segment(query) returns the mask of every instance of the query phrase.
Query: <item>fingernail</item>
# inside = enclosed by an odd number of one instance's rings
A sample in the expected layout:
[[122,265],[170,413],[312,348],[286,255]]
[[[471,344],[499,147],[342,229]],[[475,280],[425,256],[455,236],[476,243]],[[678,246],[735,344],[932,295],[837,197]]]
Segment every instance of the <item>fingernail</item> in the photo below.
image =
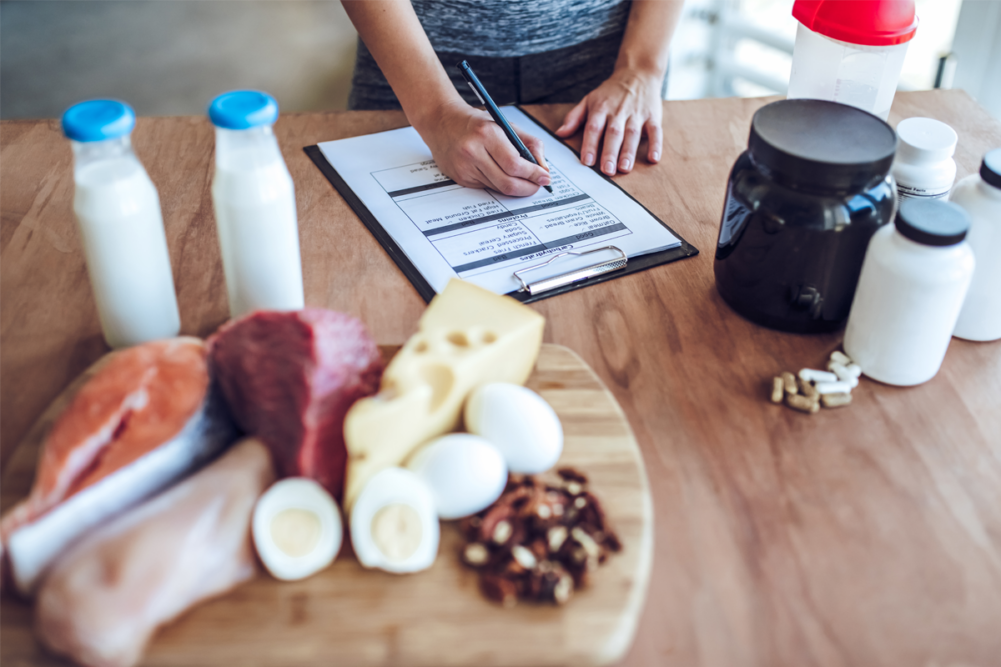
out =
[[631,164],[629,159],[623,159],[620,163],[620,169],[624,171],[629,169]]
[[538,184],[542,186],[546,186],[551,184],[551,179],[547,176],[543,176],[538,180]]
[[652,161],[657,162],[655,161],[659,161],[660,157],[661,157],[659,152],[654,152],[652,155]]
[[587,153],[584,158],[584,164],[587,166],[592,166],[594,163],[594,159],[595,161],[594,155],[591,153]]
[[615,170],[614,162],[610,161],[605,161],[603,169],[608,175],[613,175]]

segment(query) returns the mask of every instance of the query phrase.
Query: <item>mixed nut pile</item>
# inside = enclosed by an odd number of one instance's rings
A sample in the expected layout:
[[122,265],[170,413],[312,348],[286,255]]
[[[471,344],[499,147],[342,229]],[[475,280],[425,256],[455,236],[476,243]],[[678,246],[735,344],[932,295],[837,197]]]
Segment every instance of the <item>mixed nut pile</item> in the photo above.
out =
[[461,521],[459,526],[467,542],[462,553],[462,561],[480,572],[480,589],[486,597],[507,607],[515,605],[519,599],[564,604],[571,598],[575,589],[586,585],[590,574],[613,553],[623,548],[618,538],[608,525],[598,499],[587,490],[587,476],[571,468],[561,468],[557,472],[561,481],[549,483],[532,476],[511,475],[504,493],[491,507]]

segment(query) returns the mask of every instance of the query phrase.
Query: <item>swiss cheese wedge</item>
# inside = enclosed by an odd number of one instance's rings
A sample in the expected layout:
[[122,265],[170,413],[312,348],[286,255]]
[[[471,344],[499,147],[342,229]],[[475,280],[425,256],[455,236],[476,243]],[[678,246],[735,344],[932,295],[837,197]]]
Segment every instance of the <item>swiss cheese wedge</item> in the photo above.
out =
[[533,310],[508,297],[500,296],[464,281],[453,279],[430,303],[419,323],[418,332],[411,337],[385,370],[379,394],[356,402],[345,418],[344,432],[348,455],[345,505],[350,507],[368,480],[383,468],[400,465],[421,443],[452,430],[458,425],[464,400],[473,389],[486,382],[524,383],[530,375],[540,350],[545,319]]

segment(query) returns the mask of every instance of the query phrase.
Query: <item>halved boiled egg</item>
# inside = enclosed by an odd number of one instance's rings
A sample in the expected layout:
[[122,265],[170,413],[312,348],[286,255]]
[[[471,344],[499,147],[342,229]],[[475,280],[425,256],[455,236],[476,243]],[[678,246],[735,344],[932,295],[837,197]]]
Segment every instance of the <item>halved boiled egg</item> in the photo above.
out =
[[508,475],[505,461],[499,450],[486,440],[478,436],[461,433],[456,433],[440,437],[421,447],[407,463],[407,467],[419,475],[430,488],[436,504],[438,515],[443,520],[457,519],[474,514],[486,508],[499,498],[506,485]]
[[435,503],[430,489],[416,474],[406,469],[393,467],[382,470],[368,481],[357,498],[351,511],[350,522],[351,539],[355,553],[362,565],[368,568],[378,568],[395,573],[407,573],[423,570],[431,566],[437,554],[439,541],[439,526]]
[[252,533],[257,552],[268,571],[278,579],[291,580],[303,579],[329,566],[339,552],[343,539],[343,526],[336,502],[320,484],[310,478],[297,477],[280,480],[270,487],[259,499],[255,507],[252,524]]

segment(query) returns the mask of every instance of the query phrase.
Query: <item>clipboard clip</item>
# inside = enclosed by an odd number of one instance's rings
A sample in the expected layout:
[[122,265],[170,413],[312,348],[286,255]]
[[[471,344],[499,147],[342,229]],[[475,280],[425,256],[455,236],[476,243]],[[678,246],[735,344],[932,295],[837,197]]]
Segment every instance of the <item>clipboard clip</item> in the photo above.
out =
[[[627,256],[621,249],[615,246],[606,246],[581,252],[568,251],[555,255],[544,262],[515,271],[513,275],[521,284],[519,291],[534,295],[564,286],[599,275],[625,268],[627,263]],[[546,267],[555,261],[566,256],[583,256],[604,251],[609,250],[618,253],[618,257],[602,261],[596,264],[578,269],[530,283],[526,281],[522,274]]]

